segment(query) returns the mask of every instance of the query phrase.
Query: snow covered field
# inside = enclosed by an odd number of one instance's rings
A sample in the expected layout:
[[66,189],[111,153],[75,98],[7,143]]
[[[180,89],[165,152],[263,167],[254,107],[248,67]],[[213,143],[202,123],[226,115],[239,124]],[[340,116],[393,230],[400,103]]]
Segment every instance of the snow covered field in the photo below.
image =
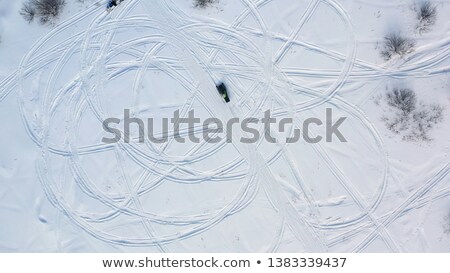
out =
[[[450,19],[450,1],[430,1],[436,9],[436,18],[426,31],[419,31],[417,13],[421,0],[219,0],[205,8],[195,8],[193,0],[125,0],[110,12],[106,11],[107,1],[68,1],[60,17],[50,24],[27,23],[19,13],[24,1],[0,1],[0,252],[450,252]],[[184,115],[193,109],[200,118],[216,117],[224,121],[234,118],[262,117],[267,109],[277,117],[293,117],[294,127],[302,129],[301,122],[310,116],[324,119],[327,107],[333,109],[333,117],[347,117],[340,129],[347,140],[311,144],[304,141],[268,143],[263,139],[253,144],[221,142],[214,144],[204,142],[130,143],[104,144],[101,139],[107,135],[101,123],[109,117],[123,117],[124,109],[130,109],[134,117],[159,119],[171,116],[177,109]],[[381,54],[386,36],[396,32],[415,42],[412,51],[386,60]],[[395,88],[411,90],[415,93],[413,110],[398,110],[387,98]],[[226,104],[217,93],[215,85],[220,80],[227,84],[232,102]],[[242,132],[237,130],[232,139],[238,139]]]

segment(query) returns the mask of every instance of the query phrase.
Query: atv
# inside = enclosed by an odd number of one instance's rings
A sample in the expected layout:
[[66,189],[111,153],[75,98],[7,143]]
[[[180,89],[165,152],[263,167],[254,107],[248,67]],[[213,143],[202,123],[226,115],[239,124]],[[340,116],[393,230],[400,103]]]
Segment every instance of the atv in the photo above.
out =
[[110,11],[115,7],[119,5],[123,0],[110,0],[107,5],[107,10]]
[[227,89],[224,83],[220,83],[219,85],[216,85],[216,87],[220,95],[222,95],[222,96],[226,103],[230,102],[230,99],[229,98]]

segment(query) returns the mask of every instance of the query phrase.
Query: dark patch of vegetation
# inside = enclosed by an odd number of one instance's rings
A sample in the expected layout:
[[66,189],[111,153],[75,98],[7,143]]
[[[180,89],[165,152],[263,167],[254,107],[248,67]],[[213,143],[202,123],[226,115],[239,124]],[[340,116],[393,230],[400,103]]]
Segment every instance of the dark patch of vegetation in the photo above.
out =
[[31,23],[35,18],[39,18],[40,23],[43,24],[51,23],[55,19],[57,18],[66,4],[65,0],[30,0],[24,3],[20,12],[20,13],[27,22]]
[[416,95],[412,90],[408,89],[404,89],[394,88],[391,92],[386,95],[386,99],[389,106],[394,107],[401,110],[404,114],[408,114],[415,110],[416,105],[417,101]]
[[215,0],[195,0],[194,6],[197,7],[201,8],[205,8],[215,2]]
[[384,38],[383,48],[381,52],[381,56],[386,60],[390,60],[392,58],[396,55],[402,57],[414,51],[415,41],[409,38],[403,36],[399,33],[391,33]]
[[429,136],[429,131],[437,124],[443,120],[443,113],[444,109],[442,106],[434,104],[427,105],[421,102],[418,102],[415,92],[406,88],[394,88],[393,90],[386,94],[386,103],[391,108],[389,112],[393,114],[383,117],[384,122],[389,130],[397,134],[401,134],[404,141],[405,140],[417,141],[419,140],[428,141],[432,139]]
[[418,8],[416,9],[418,22],[417,26],[417,30],[421,33],[427,32],[431,30],[431,27],[435,24],[437,17],[437,7],[429,1],[425,0],[420,3],[419,4]]
[[25,2],[23,5],[21,11],[20,9],[20,13],[25,20],[29,23],[30,23],[33,21],[36,14],[36,10],[34,6],[34,5],[31,4],[31,2]]

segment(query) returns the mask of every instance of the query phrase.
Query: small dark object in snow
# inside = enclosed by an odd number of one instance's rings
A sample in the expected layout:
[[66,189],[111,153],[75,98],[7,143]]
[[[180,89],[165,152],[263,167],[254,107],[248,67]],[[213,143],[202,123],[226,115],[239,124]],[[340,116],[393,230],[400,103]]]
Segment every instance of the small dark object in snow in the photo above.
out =
[[230,102],[230,100],[228,94],[227,89],[224,83],[220,83],[219,85],[216,85],[217,91],[218,89],[219,94],[221,94],[226,103]]
[[117,6],[121,1],[115,0],[110,0],[108,3],[107,8],[110,9],[113,7]]

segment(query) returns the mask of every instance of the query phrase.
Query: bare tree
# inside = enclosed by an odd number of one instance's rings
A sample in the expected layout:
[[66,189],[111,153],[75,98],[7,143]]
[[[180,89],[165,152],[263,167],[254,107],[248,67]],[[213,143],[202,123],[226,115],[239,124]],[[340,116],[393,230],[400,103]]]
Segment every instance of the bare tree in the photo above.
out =
[[20,12],[24,19],[29,22],[33,21],[35,17],[38,17],[41,23],[44,24],[48,23],[55,18],[57,18],[66,4],[65,0],[30,0],[24,3]]
[[384,57],[385,60],[389,60],[396,55],[403,57],[403,56],[408,54],[414,51],[415,43],[416,42],[411,39],[403,36],[399,33],[391,33],[384,38],[384,43],[383,48],[381,52],[381,56]]
[[395,88],[386,94],[386,103],[391,109],[388,116],[384,116],[382,119],[389,130],[397,134],[401,134],[404,140],[416,141],[421,140],[426,141],[430,141],[431,139],[429,135],[431,129],[436,125],[443,120],[443,113],[444,109],[442,106],[435,104],[426,104],[417,100],[416,92],[406,88]]
[[25,20],[29,23],[30,23],[33,21],[36,14],[36,9],[33,3],[31,2],[25,2],[22,7],[20,11],[20,13]]
[[46,23],[47,23],[52,19],[57,17],[58,16],[65,5],[65,0],[35,0],[36,9],[37,9],[40,19],[41,23],[45,24]]
[[425,0],[420,3],[418,9],[416,10],[417,12],[417,20],[418,18],[417,30],[421,33],[430,31],[432,26],[435,24],[437,17],[437,10],[436,6],[429,1]]
[[402,111],[403,113],[408,114],[415,110],[417,101],[416,94],[411,90],[406,88],[398,89],[400,88],[395,88],[389,93],[387,93],[386,97],[388,105],[392,107],[396,108]]
[[194,5],[195,7],[204,8],[213,3],[214,2],[216,1],[214,0],[195,0],[195,4]]

